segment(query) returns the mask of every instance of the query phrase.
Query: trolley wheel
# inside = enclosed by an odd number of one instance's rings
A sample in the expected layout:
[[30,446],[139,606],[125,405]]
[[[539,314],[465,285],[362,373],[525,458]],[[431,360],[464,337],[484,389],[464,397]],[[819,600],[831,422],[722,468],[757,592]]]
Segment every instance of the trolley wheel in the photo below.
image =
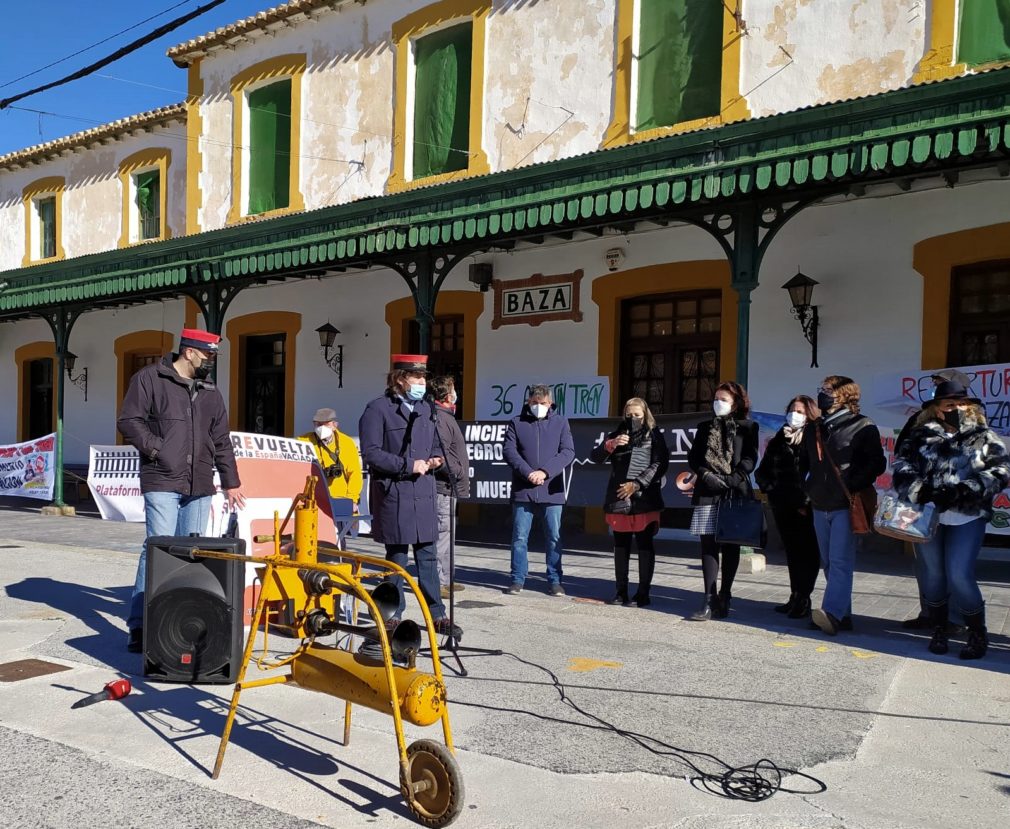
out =
[[418,821],[428,827],[446,827],[460,814],[464,801],[464,785],[459,767],[451,752],[442,744],[429,740],[417,740],[407,748],[407,779],[401,781],[401,790],[408,807]]

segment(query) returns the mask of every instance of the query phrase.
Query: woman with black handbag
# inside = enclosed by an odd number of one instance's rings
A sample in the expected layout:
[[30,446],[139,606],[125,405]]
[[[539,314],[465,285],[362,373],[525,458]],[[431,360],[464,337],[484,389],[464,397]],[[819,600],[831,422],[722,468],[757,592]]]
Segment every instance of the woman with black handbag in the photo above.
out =
[[786,409],[786,422],[769,442],[754,477],[758,486],[768,499],[786,555],[790,586],[790,596],[787,602],[774,608],[776,612],[784,613],[795,620],[811,614],[811,597],[820,567],[820,559],[809,499],[804,491],[800,474],[804,430],[821,415],[813,399],[805,395],[798,395],[789,402]]
[[[756,466],[758,451],[758,424],[749,419],[750,403],[746,390],[736,382],[724,382],[716,388],[712,406],[715,417],[700,424],[688,454],[688,463],[695,475],[692,503],[694,508],[689,532],[700,537],[705,596],[704,605],[688,618],[692,621],[706,621],[712,618],[726,618],[730,608],[732,586],[740,561],[740,544],[717,543],[716,536],[719,506],[733,497],[753,500],[753,491],[749,476]],[[722,584],[717,588],[720,566],[720,552],[722,556]]]
[[928,646],[931,652],[944,655],[948,650],[948,603],[952,598],[963,615],[968,630],[967,643],[959,653],[962,660],[983,658],[988,648],[984,600],[975,575],[975,566],[991,514],[993,501],[1010,481],[1010,460],[1001,438],[988,427],[980,399],[970,397],[964,384],[952,379],[938,384],[932,401],[924,406],[899,447],[893,470],[893,485],[899,497],[916,504],[933,503],[939,512],[939,526],[934,537],[917,545],[916,554],[922,566],[921,588],[927,604],[934,633]]
[[[655,562],[653,539],[659,527],[660,515],[664,505],[662,495],[663,478],[669,465],[669,449],[645,400],[636,397],[628,400],[624,407],[625,421],[592,451],[591,458],[595,463],[611,462],[611,473],[607,488],[604,507],[606,519],[614,534],[614,550],[616,594],[607,604],[628,606],[633,603],[642,608],[651,605],[650,592]],[[633,537],[637,544],[639,564],[639,584],[634,599],[629,599],[628,589],[630,552]]]
[[[825,378],[818,391],[817,405],[823,415],[804,434],[801,473],[804,478],[804,487],[813,507],[814,522],[826,584],[821,607],[812,611],[813,622],[824,632],[833,636],[840,630],[852,630],[851,601],[856,550],[856,533],[866,530],[853,524],[854,518],[864,519],[861,509],[867,495],[874,499],[873,486],[875,479],[886,470],[886,460],[877,428],[870,419],[860,414],[860,388],[850,377],[833,375]],[[869,520],[872,525],[872,509]]]

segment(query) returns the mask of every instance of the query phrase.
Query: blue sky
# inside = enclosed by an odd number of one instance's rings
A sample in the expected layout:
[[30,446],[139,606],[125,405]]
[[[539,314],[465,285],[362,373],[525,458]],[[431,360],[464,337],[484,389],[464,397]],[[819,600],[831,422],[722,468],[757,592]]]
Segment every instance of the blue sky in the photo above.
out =
[[[283,0],[227,0],[223,4],[91,76],[17,102],[14,106],[54,113],[42,115],[8,108],[0,112],[0,154],[72,134],[113,120],[184,100],[187,73],[164,55],[169,47],[279,4]],[[35,2],[4,2],[4,24],[0,41],[0,99],[57,79],[95,61],[157,27],[204,4],[205,0],[39,0]],[[180,3],[179,7],[80,55],[22,80],[14,80]]]

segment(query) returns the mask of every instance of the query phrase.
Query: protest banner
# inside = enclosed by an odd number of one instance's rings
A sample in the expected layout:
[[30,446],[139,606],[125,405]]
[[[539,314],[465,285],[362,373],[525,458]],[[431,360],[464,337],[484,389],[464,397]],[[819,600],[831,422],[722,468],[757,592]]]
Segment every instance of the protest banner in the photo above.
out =
[[139,481],[139,454],[134,447],[117,445],[91,445],[89,449],[89,462],[87,482],[93,499],[103,519],[130,522],[145,522],[144,503]]
[[[552,398],[558,412],[571,419],[606,417],[609,410],[610,385],[608,377],[601,376],[577,377],[555,382],[544,382],[552,391]],[[478,389],[477,400],[477,414],[479,420],[504,417],[509,418],[520,413],[529,396],[529,384],[524,380],[497,382]]]
[[43,437],[24,442],[0,446],[0,496],[34,498],[48,501],[52,500],[55,481],[55,434],[50,434]]

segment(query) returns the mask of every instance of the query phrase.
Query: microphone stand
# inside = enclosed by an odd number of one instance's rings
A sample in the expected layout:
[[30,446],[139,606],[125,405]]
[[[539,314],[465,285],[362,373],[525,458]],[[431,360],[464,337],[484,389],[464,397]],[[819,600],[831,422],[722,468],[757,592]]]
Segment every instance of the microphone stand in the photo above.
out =
[[438,428],[438,419],[437,404],[433,399],[431,403],[436,435],[443,454],[444,463],[450,482],[449,507],[449,612],[450,632],[441,647],[452,654],[456,661],[457,669],[454,673],[464,677],[469,675],[461,660],[460,652],[498,656],[502,656],[502,650],[460,646],[454,634],[455,582],[455,524],[457,497],[457,480],[449,463],[448,454]]

